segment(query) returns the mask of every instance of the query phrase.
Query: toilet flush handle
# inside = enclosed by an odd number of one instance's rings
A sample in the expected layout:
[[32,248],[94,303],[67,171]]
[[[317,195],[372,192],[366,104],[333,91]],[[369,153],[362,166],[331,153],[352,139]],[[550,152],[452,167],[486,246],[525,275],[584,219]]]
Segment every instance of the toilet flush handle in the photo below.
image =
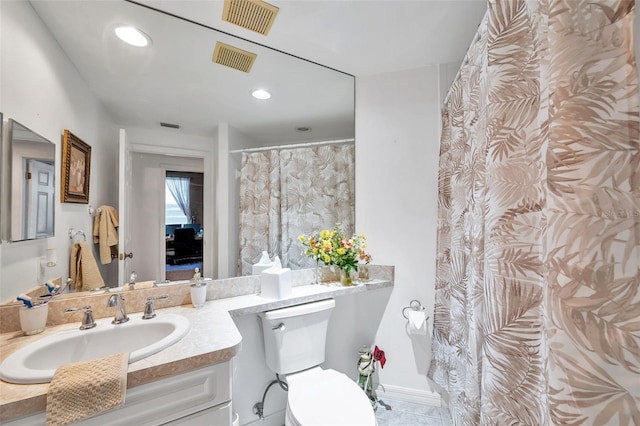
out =
[[285,325],[284,323],[280,323],[280,324],[272,328],[272,330],[286,331],[285,330]]

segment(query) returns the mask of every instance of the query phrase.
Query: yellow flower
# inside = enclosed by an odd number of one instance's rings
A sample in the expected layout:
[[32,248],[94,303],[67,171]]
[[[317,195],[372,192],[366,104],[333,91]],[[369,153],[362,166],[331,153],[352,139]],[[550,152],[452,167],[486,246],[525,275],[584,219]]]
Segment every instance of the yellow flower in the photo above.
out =
[[364,251],[366,238],[364,234],[354,234],[350,237],[343,231],[339,223],[331,229],[316,231],[309,235],[304,234],[299,236],[299,240],[306,249],[302,252],[307,256],[312,258],[316,261],[320,261],[328,265],[336,265],[346,271],[357,269],[358,261],[370,262],[371,256]]

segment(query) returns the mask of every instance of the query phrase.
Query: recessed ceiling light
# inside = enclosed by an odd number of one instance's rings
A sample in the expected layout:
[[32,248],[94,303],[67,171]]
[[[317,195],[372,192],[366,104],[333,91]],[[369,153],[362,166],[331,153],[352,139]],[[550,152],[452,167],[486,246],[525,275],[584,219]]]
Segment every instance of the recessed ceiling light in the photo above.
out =
[[264,100],[269,99],[271,96],[271,94],[267,91],[263,89],[259,89],[252,92],[252,96],[257,99]]
[[145,47],[150,45],[151,41],[150,37],[138,29],[130,26],[123,25],[117,27],[114,29],[115,33],[121,40],[130,45],[137,47]]

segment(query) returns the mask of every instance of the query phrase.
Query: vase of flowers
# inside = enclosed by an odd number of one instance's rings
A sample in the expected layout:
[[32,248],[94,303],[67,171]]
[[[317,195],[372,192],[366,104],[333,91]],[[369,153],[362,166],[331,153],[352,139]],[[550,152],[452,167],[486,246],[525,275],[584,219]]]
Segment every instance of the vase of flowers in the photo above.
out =
[[346,286],[350,286],[354,284],[355,275],[355,271],[351,271],[347,272],[347,271],[341,268],[339,269],[340,283]]
[[371,255],[365,252],[366,244],[366,236],[362,234],[349,236],[345,233],[338,223],[331,229],[313,233],[309,235],[300,235],[299,240],[304,246],[303,254],[313,259],[317,262],[321,262],[326,265],[334,265],[339,268],[341,276],[341,282],[345,285],[353,285],[353,278],[352,274],[358,270],[358,263],[361,261],[367,265],[371,260]]

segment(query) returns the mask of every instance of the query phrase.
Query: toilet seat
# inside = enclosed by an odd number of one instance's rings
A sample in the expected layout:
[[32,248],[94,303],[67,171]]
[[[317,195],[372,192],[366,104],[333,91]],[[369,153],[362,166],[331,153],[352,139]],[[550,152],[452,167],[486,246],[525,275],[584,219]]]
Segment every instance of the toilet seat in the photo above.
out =
[[376,425],[375,414],[370,402],[366,395],[358,385],[344,374],[331,369],[323,370],[318,368],[287,376],[289,389],[285,425],[318,426],[353,426],[357,425],[370,426]]

